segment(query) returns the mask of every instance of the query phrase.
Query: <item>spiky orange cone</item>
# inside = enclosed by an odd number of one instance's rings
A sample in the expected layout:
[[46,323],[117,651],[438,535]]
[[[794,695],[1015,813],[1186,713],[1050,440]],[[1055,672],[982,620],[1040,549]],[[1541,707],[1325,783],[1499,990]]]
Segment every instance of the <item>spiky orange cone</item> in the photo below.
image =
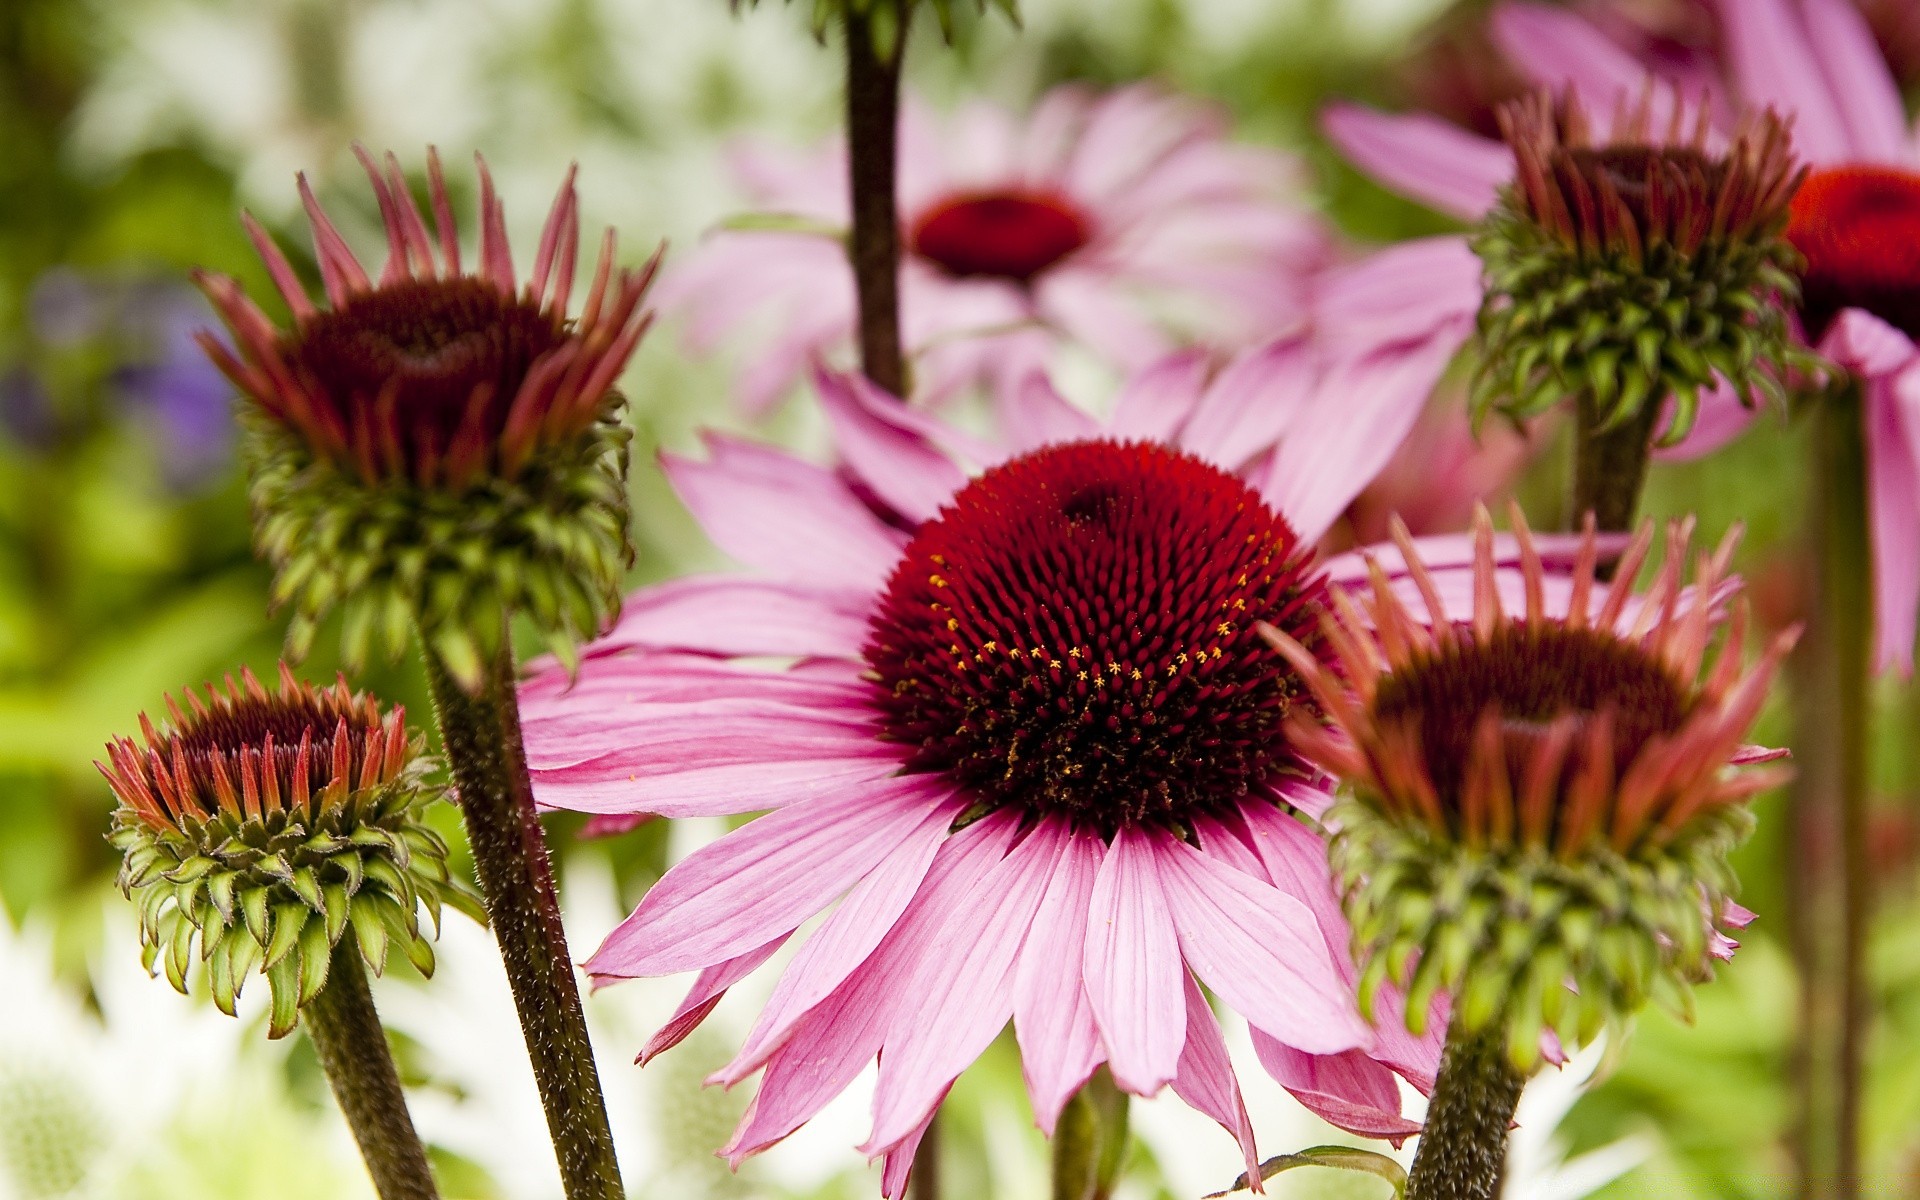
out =
[[[1748,613],[1727,570],[1735,535],[1697,561],[1691,586],[1682,581],[1691,523],[1668,527],[1665,559],[1645,594],[1598,583],[1593,520],[1571,581],[1547,579],[1517,506],[1511,517],[1523,549],[1522,596],[1502,598],[1493,567],[1491,520],[1479,512],[1471,622],[1456,623],[1402,528],[1396,534],[1428,619],[1418,619],[1376,566],[1372,596],[1356,606],[1339,596],[1322,629],[1331,663],[1276,630],[1268,636],[1313,689],[1327,720],[1292,719],[1295,744],[1347,786],[1329,821],[1336,829],[1330,851],[1362,966],[1362,1008],[1388,979],[1409,987],[1408,1025],[1422,1026],[1436,991],[1454,996],[1449,1045],[1409,1196],[1488,1197],[1521,1081],[1540,1059],[1543,1030],[1572,1045],[1629,1016],[1652,997],[1690,1012],[1690,990],[1725,947],[1734,881],[1726,856],[1752,826],[1746,800],[1781,781],[1781,768],[1737,769],[1782,756],[1743,743],[1796,630],[1775,637],[1751,667],[1743,665]],[[1619,563],[1622,580],[1635,578],[1654,540],[1644,524]]]

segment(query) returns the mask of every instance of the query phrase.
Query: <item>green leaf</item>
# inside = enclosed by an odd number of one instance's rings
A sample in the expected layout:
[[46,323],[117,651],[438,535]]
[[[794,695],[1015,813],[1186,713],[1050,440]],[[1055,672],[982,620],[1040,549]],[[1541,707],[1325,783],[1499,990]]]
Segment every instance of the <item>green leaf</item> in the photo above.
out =
[[[1268,1159],[1259,1166],[1259,1177],[1263,1182],[1282,1172],[1301,1167],[1324,1167],[1372,1174],[1392,1184],[1394,1197],[1405,1197],[1407,1181],[1406,1171],[1393,1159],[1376,1152],[1345,1146],[1325,1145]],[[1247,1175],[1243,1174],[1225,1191],[1212,1194],[1206,1200],[1215,1200],[1251,1186]]]

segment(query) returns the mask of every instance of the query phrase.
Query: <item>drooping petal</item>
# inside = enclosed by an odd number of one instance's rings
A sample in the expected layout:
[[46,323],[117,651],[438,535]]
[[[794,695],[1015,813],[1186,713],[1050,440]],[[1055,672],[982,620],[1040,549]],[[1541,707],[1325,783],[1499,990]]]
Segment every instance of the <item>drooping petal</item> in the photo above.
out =
[[1172,1086],[1179,1096],[1197,1110],[1211,1116],[1236,1138],[1244,1153],[1250,1179],[1258,1177],[1259,1156],[1251,1123],[1217,1018],[1191,975],[1184,975],[1187,1039]]
[[1129,827],[1117,832],[1097,872],[1092,892],[1085,955],[1086,993],[1105,1046],[1114,1079],[1125,1091],[1151,1096],[1175,1077],[1186,1038],[1181,955],[1172,912],[1162,886],[1152,836]]
[[1370,1045],[1373,1035],[1355,1011],[1352,991],[1340,974],[1313,914],[1301,902],[1173,838],[1151,843],[1153,865],[1188,965],[1213,991],[1254,1025],[1305,1049],[1329,1054]]
[[1033,925],[1043,936],[1030,938],[1022,950],[1015,980],[1014,1023],[1021,1050],[1022,1068],[1038,1128],[1051,1137],[1063,1107],[1105,1057],[1084,981],[1089,908],[1104,849],[1098,836],[1079,830],[1069,835]]
[[1349,1051],[1334,1055],[1314,1055],[1293,1049],[1256,1029],[1253,1036],[1257,1055],[1270,1075],[1311,1111],[1337,1127],[1364,1136],[1390,1139],[1395,1145],[1420,1130],[1420,1124],[1401,1116],[1401,1095],[1393,1072],[1361,1051]]
[[781,935],[758,948],[705,969],[697,977],[688,994],[666,1023],[649,1040],[636,1057],[635,1064],[644,1066],[659,1054],[678,1044],[706,1019],[724,996],[726,990],[764,963],[785,943],[788,935]]
[[966,481],[964,470],[926,440],[882,418],[875,410],[880,405],[902,405],[861,378],[827,371],[815,371],[815,387],[833,431],[836,447],[849,468],[873,489],[878,496],[903,517],[915,523],[932,518]]
[[788,807],[757,819],[687,857],[650,889],[635,912],[608,937],[586,966],[591,974],[624,977],[660,975],[704,967],[744,952],[793,929],[847,891],[925,823],[951,820],[946,804],[951,788],[927,777],[907,776]]

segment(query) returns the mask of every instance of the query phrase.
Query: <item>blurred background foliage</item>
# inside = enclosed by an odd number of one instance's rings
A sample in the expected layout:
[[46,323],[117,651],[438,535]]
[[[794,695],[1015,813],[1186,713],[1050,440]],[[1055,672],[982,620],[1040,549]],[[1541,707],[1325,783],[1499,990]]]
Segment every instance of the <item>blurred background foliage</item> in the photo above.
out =
[[[532,233],[568,160],[580,162],[586,225],[615,224],[631,261],[662,237],[687,245],[729,210],[723,154],[731,134],[806,142],[835,127],[837,60],[806,35],[805,14],[770,4],[736,20],[723,0],[5,0],[0,11],[0,918],[0,1011],[0,1197],[344,1196],[363,1186],[340,1136],[313,1131],[325,1091],[300,1045],[244,1056],[209,1009],[137,979],[136,953],[107,898],[114,864],[103,838],[110,800],[90,764],[105,740],[179,684],[274,661],[282,626],[265,608],[266,574],[251,558],[227,392],[190,341],[209,316],[185,276],[196,265],[239,275],[258,296],[267,284],[236,220],[244,206],[304,253],[291,175],[304,168],[358,247],[376,246],[378,222],[348,149],[356,138],[417,165],[428,142],[454,157],[484,149],[500,179],[517,242]],[[1225,105],[1245,139],[1296,147],[1313,170],[1320,205],[1360,244],[1440,231],[1448,223],[1367,183],[1318,140],[1314,113],[1333,94],[1431,108],[1478,127],[1514,79],[1480,31],[1485,5],[1434,0],[1025,0],[1022,31],[995,17],[961,20],[950,50],[923,29],[908,68],[913,86],[940,104],[980,92],[1019,105],[1054,81],[1158,79]],[[1637,1139],[1643,1163],[1596,1195],[1682,1199],[1780,1194],[1796,982],[1780,929],[1784,856],[1772,797],[1740,866],[1759,923],[1690,1028],[1653,1014],[1558,1129],[1567,1153]],[[1920,1195],[1920,910],[1914,885],[1920,825],[1919,700],[1897,681],[1882,693],[1875,848],[1881,886],[1868,1152],[1884,1195]],[[859,1123],[822,1138],[813,1166],[787,1158],[734,1177],[710,1157],[745,1100],[697,1088],[728,1051],[724,1038],[697,1038],[647,1073],[647,1092],[627,1098],[625,1057],[674,998],[670,984],[622,1013],[594,1000],[618,1110],[649,1129],[649,1195],[873,1195],[850,1150]],[[491,1092],[532,1089],[496,1059],[518,1054],[504,1009],[470,1028],[418,1016],[426,996],[400,982],[383,993],[452,1197],[544,1195],[537,1113],[492,1100]],[[1770,623],[1799,611],[1800,431],[1775,418],[1705,462],[1656,469],[1648,505],[1657,515],[1697,511],[1706,538],[1744,521],[1742,561]],[[1010,1048],[998,1047],[957,1089],[947,1153],[954,1195],[1039,1195],[1044,1171]],[[552,829],[576,904],[577,942],[595,940],[661,871],[679,831],[653,827],[591,843],[561,820]],[[687,444],[695,424],[727,423],[724,367],[687,361],[667,329],[651,338],[626,380],[642,447]],[[640,581],[713,560],[643,453],[635,456]],[[1191,1196],[1228,1182],[1171,1162],[1184,1127],[1159,1123],[1148,1111],[1130,1194]],[[129,1062],[175,1088],[137,1089],[164,1150],[117,1174],[90,1165],[123,1126]],[[1704,36],[1696,0],[1591,0],[1682,53]],[[1920,25],[1908,0],[1861,0],[1908,78],[1920,64]],[[1520,489],[1539,525],[1558,517],[1560,456],[1548,446]],[[471,937],[437,986],[503,991]],[[363,682],[424,712],[416,664],[378,668]],[[1377,1182],[1286,1177],[1293,1194],[1372,1196]],[[1272,1153],[1327,1135],[1298,1120],[1260,1133]],[[302,1155],[333,1163],[292,1183],[274,1165]],[[804,440],[806,415],[789,410],[772,432]],[[330,674],[326,637],[309,674]],[[1776,712],[1762,740],[1788,736]],[[213,1091],[190,1102],[183,1078]]]

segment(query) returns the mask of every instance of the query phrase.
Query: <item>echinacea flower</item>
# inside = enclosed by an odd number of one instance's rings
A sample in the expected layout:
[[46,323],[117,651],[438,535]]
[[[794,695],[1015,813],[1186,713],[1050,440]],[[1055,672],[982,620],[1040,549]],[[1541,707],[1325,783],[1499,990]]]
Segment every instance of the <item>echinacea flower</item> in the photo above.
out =
[[296,657],[305,654],[320,618],[337,605],[346,609],[347,656],[360,660],[376,635],[397,656],[416,620],[436,653],[465,682],[498,651],[507,611],[526,612],[562,656],[612,620],[630,550],[626,539],[625,430],[614,385],[649,321],[639,307],[659,258],[641,270],[613,269],[613,232],[608,231],[583,312],[568,318],[578,247],[578,205],[570,172],[554,202],[526,285],[517,283],[500,203],[479,160],[481,227],[477,271],[465,272],[439,157],[428,157],[433,226],[430,230],[391,153],[382,169],[358,149],[383,215],[390,255],[378,279],[371,279],[300,178],[329,307],[316,307],[277,246],[251,216],[243,221],[292,315],[292,329],[277,329],[230,278],[202,272],[196,277],[235,338],[237,356],[208,334],[201,344],[248,400],[248,442],[258,541],[276,569],[275,599],[294,608],[288,641]]
[[1685,107],[1672,105],[1664,129],[1653,128],[1651,91],[1617,114],[1605,136],[1597,135],[1577,98],[1535,95],[1501,109],[1503,129],[1518,171],[1472,244],[1486,265],[1475,407],[1497,405],[1514,416],[1533,416],[1569,396],[1579,398],[1586,419],[1601,429],[1653,422],[1653,406],[1670,397],[1674,407],[1665,441],[1674,442],[1689,432],[1701,393],[1724,381],[1749,406],[1757,392],[1784,404],[1780,380],[1789,339],[1784,309],[1798,295],[1797,255],[1784,238],[1789,202],[1803,177],[1787,152],[1787,131],[1770,113],[1749,117],[1724,148],[1710,147],[1707,109],[1695,110],[1689,131]]
[[[1881,670],[1911,671],[1920,598],[1920,554],[1911,533],[1920,512],[1920,309],[1920,263],[1910,250],[1920,219],[1920,159],[1895,80],[1858,10],[1839,0],[1716,0],[1729,83],[1725,96],[1706,98],[1722,114],[1765,106],[1792,124],[1792,151],[1812,168],[1791,209],[1787,237],[1805,258],[1799,316],[1806,339],[1821,356],[1851,373],[1861,386],[1873,557],[1875,664]],[[1508,5],[1495,17],[1517,62],[1554,64],[1560,80],[1590,101],[1643,83],[1647,70],[1578,19],[1532,5]],[[1369,169],[1392,170],[1392,146],[1408,146],[1418,131],[1393,119],[1349,111],[1330,118],[1348,152],[1361,152]],[[1449,180],[1458,201],[1498,182],[1497,167],[1475,142],[1458,160],[1479,162],[1480,182],[1470,185],[1430,155],[1423,170],[1398,177],[1407,186],[1429,191]],[[1717,428],[1730,435],[1744,424],[1744,409],[1718,404]]]
[[[1538,1063],[1544,1028],[1573,1046],[1656,997],[1684,1008],[1691,984],[1708,977],[1721,940],[1743,913],[1728,907],[1734,880],[1725,855],[1752,827],[1746,801],[1782,780],[1779,769],[1729,770],[1780,756],[1743,744],[1796,630],[1777,635],[1751,667],[1743,663],[1747,610],[1736,600],[1727,622],[1733,535],[1696,563],[1692,586],[1683,586],[1689,529],[1670,526],[1663,564],[1646,594],[1596,585],[1592,524],[1568,590],[1551,589],[1518,507],[1513,508],[1526,600],[1511,612],[1496,586],[1492,527],[1483,509],[1476,524],[1472,621],[1458,623],[1403,531],[1399,553],[1428,611],[1421,620],[1376,565],[1372,594],[1323,618],[1321,650],[1280,629],[1268,634],[1320,702],[1288,717],[1295,744],[1347,787],[1328,819],[1336,828],[1330,851],[1363,965],[1359,996],[1364,1011],[1389,980],[1408,987],[1405,1016],[1421,1032],[1430,996],[1451,992],[1454,1024],[1465,1035],[1491,1034],[1522,1071]],[[1620,576],[1632,579],[1654,540],[1647,522],[1621,557]],[[1710,648],[1724,624],[1727,635],[1715,659]]]
[[1012,1019],[1037,1122],[1049,1134],[1066,1102],[1103,1062],[1121,1089],[1149,1095],[1168,1085],[1254,1148],[1220,1030],[1200,985],[1249,1019],[1266,1065],[1316,1112],[1372,1136],[1406,1137],[1394,1073],[1430,1085],[1437,1047],[1390,1022],[1371,1030],[1353,1010],[1353,971],[1314,816],[1329,802],[1328,781],[1302,766],[1280,734],[1281,720],[1308,700],[1293,668],[1256,640],[1262,619],[1311,638],[1326,591],[1364,577],[1355,557],[1315,567],[1309,548],[1361,484],[1314,434],[1341,415],[1330,407],[1279,440],[1228,374],[1210,382],[1199,359],[1186,355],[1133,382],[1102,426],[1038,383],[1024,390],[1008,443],[981,443],[851,377],[819,379],[843,464],[836,474],[760,445],[713,436],[708,462],[669,458],[668,476],[716,544],[758,572],[687,578],[641,591],[573,680],[557,669],[528,682],[521,695],[536,796],[551,808],[674,816],[768,812],[676,865],[586,964],[599,980],[700,971],[680,1012],[640,1053],[643,1062],[671,1046],[808,920],[833,909],[801,946],[739,1054],[714,1080],[732,1084],[765,1067],[755,1100],[725,1153],[737,1161],[786,1137],[879,1057],[870,1155],[887,1154],[886,1191],[898,1193],[923,1128],[950,1084]]
[[[1083,346],[1122,371],[1141,369],[1197,329],[1232,349],[1284,331],[1302,317],[1310,272],[1327,259],[1327,236],[1318,220],[1289,198],[1296,167],[1283,153],[1229,143],[1215,114],[1194,102],[1141,85],[1103,94],[1065,85],[1049,92],[1024,116],[980,102],[942,121],[909,104],[900,128],[898,192],[904,257],[901,280],[903,338],[914,363],[915,397],[936,399],[968,384],[1015,387],[1065,342]],[[749,199],[766,217],[718,231],[670,271],[659,294],[662,309],[683,312],[691,344],[702,350],[770,315],[771,330],[739,377],[738,397],[747,412],[764,412],[791,389],[816,359],[844,359],[855,323],[854,287],[839,232],[849,221],[844,151],[836,146],[808,154],[741,145],[733,160]]]
[[[1660,82],[1625,50],[1575,14],[1544,5],[1510,2],[1497,5],[1490,22],[1493,41],[1533,86],[1565,97],[1588,114],[1586,138],[1602,149],[1612,143],[1674,142],[1684,151],[1694,140],[1695,125],[1675,119],[1706,104],[1689,85],[1695,74]],[[1516,179],[1516,154],[1507,146],[1427,114],[1386,114],[1350,104],[1335,104],[1324,113],[1323,124],[1328,137],[1349,160],[1382,183],[1447,215],[1478,224],[1496,211],[1503,190]],[[1359,377],[1407,391],[1417,401],[1431,391],[1447,365],[1448,355],[1430,353],[1421,371],[1396,370],[1395,347],[1419,344],[1454,352],[1467,344],[1484,303],[1483,264],[1470,250],[1468,236],[1436,236],[1388,247],[1372,257],[1401,265],[1398,273],[1418,280],[1386,306],[1349,353]],[[1691,457],[1712,451],[1744,428],[1751,413],[1724,379],[1701,398],[1699,411],[1675,410],[1660,420],[1665,457]],[[1517,390],[1528,396],[1540,381],[1536,361],[1516,355],[1506,366],[1509,379],[1523,366]],[[1371,359],[1380,365],[1363,374]]]
[[184,691],[185,707],[167,697],[170,726],[163,731],[142,715],[142,740],[116,738],[99,768],[118,799],[112,841],[125,855],[118,884],[139,906],[144,960],[184,994],[195,959],[205,962],[214,1003],[230,1016],[247,976],[258,967],[272,992],[271,1036],[280,1037],[294,1028],[299,1010],[325,988],[335,948],[350,929],[367,964],[378,974],[393,946],[426,974],[434,958],[417,913],[424,904],[437,926],[443,901],[475,913],[478,906],[448,874],[446,844],[422,819],[422,809],[443,793],[427,779],[431,766],[399,707],[384,713],[376,701],[344,684],[321,690],[297,681],[283,664],[278,692],[269,692],[248,670],[205,695]]

